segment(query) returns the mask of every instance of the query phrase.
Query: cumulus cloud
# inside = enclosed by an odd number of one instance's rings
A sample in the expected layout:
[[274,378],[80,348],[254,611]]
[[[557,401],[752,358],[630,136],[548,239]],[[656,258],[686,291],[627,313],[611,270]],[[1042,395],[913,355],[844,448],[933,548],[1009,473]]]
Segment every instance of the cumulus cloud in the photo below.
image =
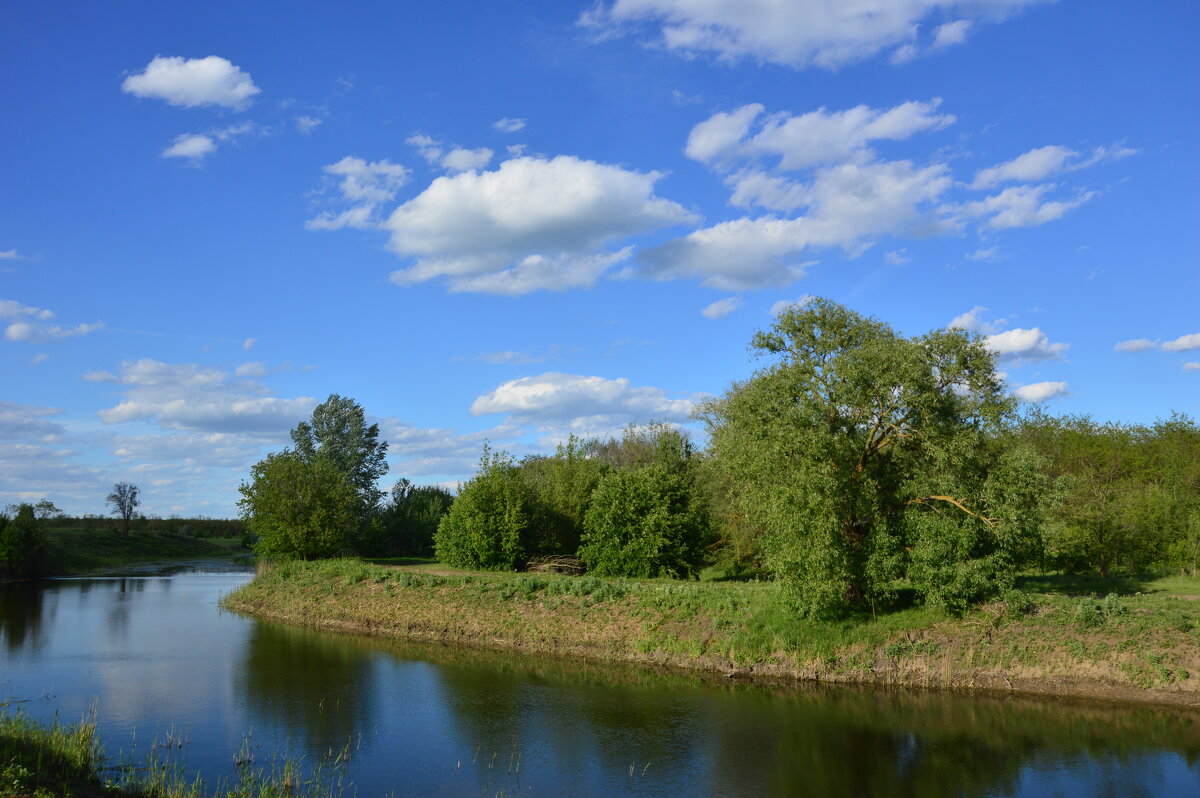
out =
[[1017,328],[987,336],[985,343],[997,356],[1000,361],[1039,361],[1059,358],[1069,348],[1069,344],[1051,342],[1043,331],[1036,327],[1031,329]]
[[388,440],[391,473],[398,477],[445,475],[466,477],[474,471],[478,463],[483,443],[487,441],[494,443],[512,439],[522,431],[505,424],[478,432],[460,433],[448,428],[421,428],[395,418],[385,418],[380,421],[381,438]]
[[0,440],[12,441],[35,440],[46,443],[54,442],[66,432],[61,424],[47,419],[63,413],[61,409],[12,403],[0,401]]
[[970,310],[957,316],[946,326],[952,329],[961,329],[971,332],[994,334],[1002,330],[1006,323],[1005,319],[990,321],[983,318],[983,313],[987,308],[980,306],[976,306]]
[[968,253],[965,257],[970,260],[975,261],[994,261],[1000,258],[1000,251],[998,247],[992,246],[993,247],[980,248],[971,253]]
[[934,32],[934,39],[930,48],[939,49],[959,45],[966,41],[972,24],[970,20],[956,20],[938,26]]
[[209,136],[198,134],[182,134],[175,138],[170,146],[163,150],[161,156],[165,158],[187,158],[199,161],[216,150],[216,144]]
[[1200,371],[1200,362],[1189,361],[1182,364],[1182,369],[1189,372]]
[[213,105],[239,110],[245,108],[260,91],[248,74],[224,58],[214,55],[203,58],[189,59],[178,57],[156,56],[142,72],[127,77],[122,84],[122,91],[139,97],[161,99],[173,105],[187,107]]
[[887,234],[919,233],[940,224],[932,215],[932,205],[952,183],[943,164],[919,167],[907,161],[857,163],[849,162],[818,170],[812,182],[800,188],[807,214],[790,220],[770,216],[726,221],[642,252],[640,257],[642,274],[655,279],[694,278],[721,290],[741,290],[788,284],[803,275],[804,263],[798,258],[812,248],[841,247],[852,255],[862,252],[875,237]]
[[734,296],[718,300],[706,306],[701,310],[701,314],[707,318],[713,320],[717,320],[722,318],[741,308],[743,301],[741,297]]
[[1163,351],[1176,352],[1190,351],[1200,349],[1200,332],[1181,336],[1173,340],[1165,342],[1160,346]]
[[278,436],[307,416],[318,402],[309,396],[286,399],[270,396],[267,387],[253,381],[238,379],[224,370],[192,364],[170,364],[150,359],[123,362],[117,374],[102,371],[85,374],[86,381],[119,384],[126,395],[116,406],[99,411],[98,416],[106,423],[149,421],[163,427],[197,432],[248,433]]
[[1033,149],[1009,161],[980,170],[976,174],[970,188],[978,190],[988,189],[1001,183],[1038,181],[1064,171],[1077,171],[1103,162],[1124,158],[1137,152],[1118,143],[1110,147],[1100,146],[1095,148],[1089,157],[1084,158],[1079,152],[1063,146],[1051,145]]
[[606,249],[613,241],[662,227],[696,221],[694,216],[678,204],[654,195],[654,185],[662,176],[656,172],[642,173],[570,156],[559,156],[552,159],[525,157],[504,161],[495,171],[462,173],[436,179],[422,193],[398,207],[384,224],[391,234],[390,247],[397,255],[416,259],[412,266],[392,273],[392,281],[400,286],[444,277],[451,290],[517,295],[544,289],[554,290],[591,286],[602,273],[631,256],[632,248]]
[[59,340],[82,336],[101,329],[105,326],[103,322],[99,322],[90,324],[82,323],[72,327],[66,327],[55,325],[40,324],[35,322],[19,321],[11,324],[6,327],[4,335],[7,340],[16,342],[39,343],[54,340]]
[[809,294],[805,294],[794,300],[779,300],[772,304],[767,313],[773,317],[777,316],[783,311],[790,308],[802,308],[811,302],[816,296]]
[[687,422],[699,397],[671,398],[660,388],[632,386],[626,378],[613,379],[551,372],[540,375],[512,380],[475,399],[471,406],[471,413],[477,416],[506,413],[511,424],[536,428],[544,433],[563,437],[571,433],[583,436],[611,434],[630,423],[652,419],[670,422]]
[[458,172],[482,169],[490,162],[494,154],[490,148],[469,149],[457,147],[444,154],[440,162],[443,167],[452,172]]
[[1084,192],[1069,200],[1048,200],[1043,197],[1055,187],[1052,183],[1034,186],[1025,185],[1011,187],[979,201],[967,203],[959,209],[965,216],[982,219],[983,229],[1005,229],[1040,225],[1060,218],[1068,212],[1080,206],[1095,196],[1095,191]]
[[863,105],[840,111],[829,111],[824,107],[797,116],[784,112],[765,115],[765,107],[756,103],[743,106],[731,112],[720,112],[694,126],[688,137],[685,153],[692,159],[723,169],[754,159],[771,159],[782,170],[792,171],[852,159],[865,159],[871,157],[867,144],[877,140],[903,140],[923,131],[938,129],[954,123],[954,115],[935,113],[942,100],[936,98],[928,102],[909,101],[888,109],[876,109]]
[[965,40],[969,23],[997,21],[1041,0],[991,0],[982,3],[969,0],[901,0],[882,4],[874,0],[662,0],[615,0],[601,3],[580,17],[580,24],[610,35],[647,25],[659,33],[658,45],[682,54],[710,53],[727,62],[746,58],[798,68],[816,66],[831,69],[871,57],[888,48],[911,45],[923,23],[952,12],[960,19],[939,26],[933,40],[945,47]]
[[1013,395],[1019,400],[1023,402],[1033,403],[1046,401],[1066,395],[1069,391],[1067,381],[1046,381],[1020,386],[1012,391]]
[[294,120],[297,130],[301,133],[306,135],[311,133],[316,127],[323,123],[322,119],[305,115],[297,115]]
[[511,118],[505,117],[493,123],[492,126],[495,130],[505,133],[511,133],[520,131],[526,127],[526,120],[522,118]]
[[25,317],[29,317],[44,321],[53,318],[54,314],[51,310],[24,305],[14,300],[0,299],[0,319],[19,319]]
[[409,179],[411,172],[408,168],[385,159],[371,162],[352,156],[348,156],[322,168],[328,179],[336,181],[341,201],[352,206],[338,213],[327,211],[306,222],[306,228],[310,230],[335,230],[347,227],[358,229],[366,229],[378,226],[380,222],[376,217],[376,210],[379,205],[394,198],[395,194]]
[[1119,342],[1113,346],[1116,351],[1131,353],[1140,352],[1154,349],[1157,345],[1155,342],[1144,338],[1138,339],[1131,339]]

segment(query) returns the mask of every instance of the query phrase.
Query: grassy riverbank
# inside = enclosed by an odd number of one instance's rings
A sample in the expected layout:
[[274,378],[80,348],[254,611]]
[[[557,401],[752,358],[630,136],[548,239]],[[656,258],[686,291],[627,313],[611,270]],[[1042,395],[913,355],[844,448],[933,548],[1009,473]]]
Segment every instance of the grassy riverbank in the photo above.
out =
[[152,755],[147,761],[135,764],[110,762],[105,756],[97,736],[94,720],[87,718],[74,725],[42,724],[0,705],[0,796],[16,798],[50,798],[54,796],[72,796],[76,798],[205,798],[210,795],[225,798],[328,798],[342,793],[343,785],[336,767],[332,769],[334,778],[325,778],[319,767],[316,773],[302,776],[298,763],[282,761],[271,771],[244,766],[235,784],[207,785],[198,778],[189,778],[183,768]]
[[240,539],[200,539],[189,536],[156,531],[133,531],[127,536],[115,530],[88,530],[65,528],[52,528],[46,532],[46,551],[42,572],[48,575],[68,575],[83,574],[128,564],[228,557],[247,551],[241,546]]
[[1031,589],[957,619],[934,609],[916,608],[829,622],[798,619],[776,586],[769,583],[604,580],[590,577],[455,572],[428,566],[382,566],[352,559],[308,563],[290,562],[268,568],[224,602],[231,609],[286,622],[362,634],[711,671],[728,675],[963,688],[983,688],[1200,705],[1200,581],[1180,578],[1107,584],[1126,593],[1103,598],[1075,595],[1081,587],[1049,578],[1029,581]]

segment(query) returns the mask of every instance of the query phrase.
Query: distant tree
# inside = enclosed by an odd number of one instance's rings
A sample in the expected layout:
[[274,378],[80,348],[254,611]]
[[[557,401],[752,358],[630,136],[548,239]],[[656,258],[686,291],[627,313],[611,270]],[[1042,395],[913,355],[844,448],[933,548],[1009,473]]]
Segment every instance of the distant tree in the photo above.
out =
[[385,493],[377,487],[377,481],[389,470],[386,462],[387,442],[378,441],[379,433],[378,424],[366,425],[364,409],[352,399],[332,393],[326,401],[315,408],[310,421],[301,422],[291,433],[295,454],[307,463],[322,458],[346,476],[359,498],[362,519],[367,518],[377,507]]
[[454,495],[443,487],[434,485],[416,485],[403,477],[392,488],[389,502],[381,512],[381,538],[373,542],[374,553],[380,556],[410,555],[415,556],[428,556],[433,554],[435,534],[441,521],[454,502]]
[[533,523],[537,528],[537,548],[545,553],[574,554],[578,548],[583,530],[583,522],[597,484],[611,468],[593,453],[593,442],[585,442],[573,435],[558,445],[553,456],[533,456],[523,459],[520,464],[521,474],[534,493],[537,507]]
[[134,484],[127,482],[119,482],[114,485],[113,492],[108,495],[106,502],[112,506],[111,512],[123,521],[123,535],[129,535],[131,521],[136,515],[136,508],[140,505],[139,488]]
[[293,452],[286,450],[269,456],[252,467],[250,483],[243,482],[240,488],[242,498],[238,504],[249,531],[256,536],[255,551],[265,555],[293,557],[307,560],[342,555],[354,546],[360,527],[360,498],[346,474],[325,458],[309,461]]
[[33,504],[23,503],[9,508],[12,519],[0,515],[0,561],[4,562],[6,572],[13,576],[37,576],[43,564],[46,546],[45,535],[42,522],[37,515],[37,508]]
[[958,610],[1004,587],[1037,536],[1041,496],[1035,460],[1029,456],[1008,457],[996,443],[1014,407],[996,373],[995,359],[980,339],[958,330],[938,330],[912,339],[901,336],[885,324],[819,298],[804,306],[785,309],[769,330],[755,334],[751,348],[773,362],[705,408],[714,455],[751,527],[763,529],[765,559],[806,615],[827,614],[889,598],[903,585],[912,585],[926,601]]

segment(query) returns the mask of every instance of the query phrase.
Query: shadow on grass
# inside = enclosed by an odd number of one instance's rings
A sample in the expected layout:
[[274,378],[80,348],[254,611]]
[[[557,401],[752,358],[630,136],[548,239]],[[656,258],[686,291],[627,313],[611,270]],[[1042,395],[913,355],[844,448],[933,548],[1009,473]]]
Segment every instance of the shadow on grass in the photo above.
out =
[[1151,575],[1135,575],[1102,577],[1091,574],[1056,574],[1052,575],[1030,575],[1018,577],[1015,585],[1022,590],[1033,592],[1052,593],[1073,596],[1105,596],[1109,594],[1127,595],[1156,592],[1151,583],[1158,577]]
[[385,557],[363,558],[363,561],[371,564],[387,566],[409,566],[438,565],[439,563],[437,559],[433,557],[426,557],[405,556],[401,557]]

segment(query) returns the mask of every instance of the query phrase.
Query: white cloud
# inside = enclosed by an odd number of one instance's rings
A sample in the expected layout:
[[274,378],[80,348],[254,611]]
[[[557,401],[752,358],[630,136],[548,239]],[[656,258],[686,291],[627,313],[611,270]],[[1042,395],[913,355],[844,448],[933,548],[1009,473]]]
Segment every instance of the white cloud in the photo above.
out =
[[1029,151],[1009,161],[978,171],[970,187],[977,190],[989,188],[1003,182],[1020,182],[1037,181],[1063,170],[1067,163],[1079,155],[1076,151],[1062,146],[1050,145]]
[[1015,186],[982,200],[965,204],[959,210],[967,216],[984,219],[982,226],[986,229],[1002,229],[1040,225],[1060,218],[1066,213],[1080,206],[1095,196],[1095,192],[1085,192],[1071,200],[1061,201],[1043,200],[1043,196],[1054,187],[1053,183],[1034,186]]
[[632,249],[604,250],[611,242],[657,228],[695,221],[695,217],[681,206],[652,193],[661,173],[640,173],[567,155],[550,159],[525,157],[504,161],[495,171],[462,173],[436,179],[421,194],[398,207],[383,225],[391,232],[390,248],[398,255],[417,259],[412,266],[393,273],[392,281],[400,286],[445,277],[451,290],[519,295],[537,290],[591,286],[602,273],[630,256]]
[[852,159],[864,159],[872,156],[866,145],[875,140],[904,140],[919,132],[938,129],[954,123],[954,115],[935,113],[941,102],[940,97],[927,102],[909,101],[888,109],[876,109],[863,105],[840,111],[829,111],[823,108],[796,116],[784,112],[764,115],[765,108],[760,104],[751,104],[727,113],[718,113],[694,126],[688,137],[685,153],[691,158],[721,169],[729,169],[733,164],[762,158],[777,159],[778,168],[790,171]]
[[994,334],[1002,330],[1006,323],[1005,319],[990,321],[984,319],[981,314],[988,309],[981,306],[976,306],[970,310],[957,316],[946,326],[952,329],[961,329],[971,332]]
[[1051,145],[1033,149],[1009,161],[978,171],[969,188],[979,190],[986,189],[1005,182],[1025,182],[1041,180],[1063,171],[1077,171],[1102,163],[1130,156],[1137,152],[1118,143],[1110,147],[1102,146],[1096,147],[1090,156],[1083,158],[1079,152],[1063,146]]
[[405,143],[415,147],[423,158],[432,164],[437,164],[441,159],[443,152],[441,144],[436,140],[424,134],[416,133],[406,138]]
[[966,41],[972,24],[970,20],[957,20],[940,25],[936,28],[934,34],[934,39],[931,45],[931,49],[941,49],[947,47],[959,45]]
[[379,205],[394,198],[395,194],[409,179],[411,172],[408,168],[385,159],[371,162],[348,155],[336,163],[323,166],[324,173],[333,179],[340,178],[337,185],[343,202],[350,203],[354,206],[337,214],[327,211],[306,222],[305,227],[310,230],[336,230],[346,227],[365,229],[378,226],[379,221],[374,214]]
[[811,183],[797,188],[809,213],[793,220],[768,217],[732,219],[642,252],[640,258],[644,275],[658,279],[695,277],[710,286],[724,290],[742,290],[789,283],[803,275],[803,264],[798,259],[799,254],[816,247],[841,247],[854,254],[864,250],[875,236],[906,233],[918,234],[939,224],[929,207],[952,183],[943,164],[919,168],[908,161],[845,163],[819,170]]
[[268,373],[265,363],[261,361],[251,361],[238,365],[234,371],[235,375],[241,377],[259,377],[264,376]]
[[46,320],[53,318],[54,314],[51,310],[24,305],[13,300],[0,299],[0,319],[16,319],[24,317],[32,317],[39,320]]
[[452,172],[461,172],[482,169],[491,161],[494,153],[490,148],[468,149],[459,147],[451,150],[445,154],[441,160],[441,166]]
[[887,264],[895,266],[900,266],[908,264],[912,259],[907,254],[907,248],[902,248],[898,250],[885,253],[884,260]]
[[195,364],[170,364],[150,359],[122,362],[118,375],[95,371],[84,376],[87,381],[113,383],[123,386],[125,397],[114,407],[99,411],[99,417],[106,423],[137,421],[151,421],[163,427],[202,432],[236,432],[279,435],[309,414],[318,402],[309,397],[286,399],[269,396],[269,390],[263,385],[247,380],[232,379],[228,372]]
[[252,337],[248,337],[243,341],[242,346],[243,350],[247,351],[253,347],[257,343],[258,339]]
[[197,134],[182,134],[174,139],[172,145],[162,151],[161,157],[168,158],[179,157],[199,160],[210,154],[216,150],[216,144],[209,136]]
[[992,246],[993,247],[980,248],[971,253],[967,254],[966,258],[973,261],[994,261],[999,259],[1000,251],[998,247]]
[[316,127],[323,123],[322,119],[304,115],[295,116],[295,123],[297,130],[301,133],[306,135],[311,133]]
[[701,310],[701,314],[707,318],[713,320],[718,320],[741,308],[743,303],[742,298],[736,296],[718,300],[706,306]]
[[537,376],[517,379],[504,383],[491,392],[477,397],[471,405],[471,414],[478,416],[499,413],[509,414],[510,423],[534,426],[544,431],[556,429],[580,431],[617,428],[631,422],[644,422],[651,419],[676,422],[688,420],[697,398],[671,398],[660,388],[632,386],[626,378],[613,379],[550,372]]
[[80,324],[73,327],[64,327],[57,325],[47,325],[21,321],[10,324],[5,330],[5,339],[12,341],[19,341],[33,343],[39,343],[51,340],[58,340],[82,336],[101,329],[105,326],[103,322],[88,324]]
[[168,463],[186,468],[203,467],[246,468],[258,459],[263,445],[259,442],[238,434],[222,433],[159,432],[145,435],[116,435],[111,438],[112,453],[120,459],[141,463]]
[[1200,362],[1188,361],[1190,362],[1186,362],[1182,365],[1182,369],[1189,372],[1200,371]]
[[12,403],[0,401],[0,440],[35,440],[45,443],[53,443],[65,433],[64,427],[59,423],[47,420],[49,416],[60,415],[63,411],[59,409]]
[[875,0],[656,0],[616,0],[596,6],[581,17],[580,24],[607,32],[618,32],[624,27],[648,24],[660,33],[659,45],[682,54],[710,53],[727,62],[746,58],[800,68],[814,65],[831,69],[874,56],[882,50],[909,43],[927,20],[952,12],[962,19],[949,23],[949,31],[939,34],[953,44],[965,37],[964,23],[996,21],[1042,0],[896,0],[884,3]]
[[775,317],[785,310],[793,307],[798,308],[802,308],[811,302],[816,296],[809,294],[805,294],[794,300],[780,300],[773,303],[768,312],[770,316]]
[[482,431],[462,434],[447,428],[421,428],[394,418],[385,418],[380,421],[381,438],[387,440],[392,474],[397,477],[405,476],[446,475],[466,477],[473,473],[478,463],[482,445],[485,440],[493,443],[511,439],[522,431],[504,424]]
[[1039,361],[1059,358],[1069,348],[1069,344],[1051,343],[1046,334],[1036,327],[1029,329],[1017,328],[987,336],[985,343],[997,356],[1000,361]]
[[522,118],[511,118],[505,117],[493,123],[492,126],[495,130],[505,133],[511,133],[520,131],[526,127],[526,120]]
[[244,109],[260,91],[248,74],[224,58],[213,55],[204,58],[190,59],[156,56],[141,73],[129,76],[122,82],[122,90],[136,96],[162,99],[173,105],[188,107],[214,105],[235,109]]
[[1158,344],[1148,339],[1143,338],[1139,339],[1132,339],[1119,342],[1113,346],[1115,351],[1126,352],[1132,353],[1150,350],[1155,348]]
[[20,255],[16,249],[11,250],[0,251],[0,260],[22,260],[26,259],[26,256]]
[[1178,352],[1189,351],[1200,349],[1200,333],[1184,335],[1171,341],[1164,342],[1161,346],[1162,351]]
[[1069,391],[1067,381],[1045,381],[1021,386],[1011,391],[1019,401],[1032,403],[1046,401],[1066,395]]

